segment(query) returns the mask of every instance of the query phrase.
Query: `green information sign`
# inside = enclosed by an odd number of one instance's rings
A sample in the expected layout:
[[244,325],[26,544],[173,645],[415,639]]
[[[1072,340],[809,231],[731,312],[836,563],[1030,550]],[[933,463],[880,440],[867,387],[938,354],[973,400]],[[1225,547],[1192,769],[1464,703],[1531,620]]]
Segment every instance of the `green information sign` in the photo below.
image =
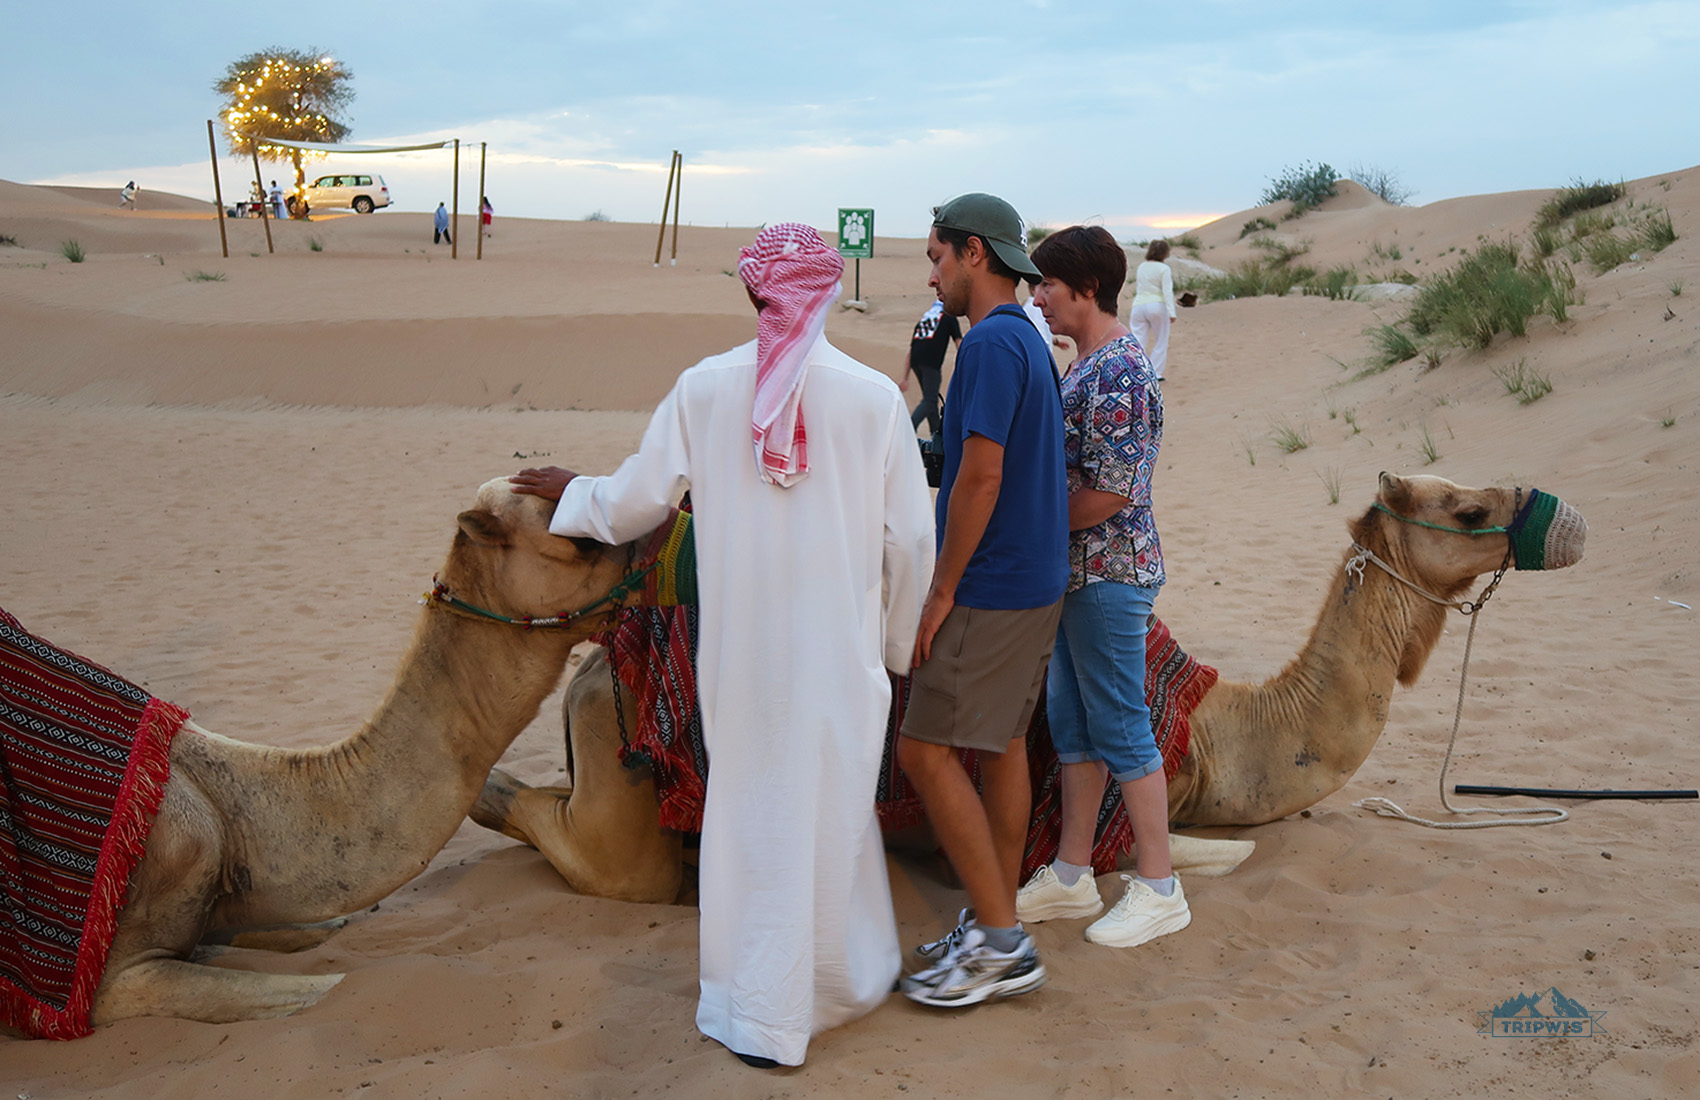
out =
[[838,212],[838,250],[841,256],[847,258],[871,258],[873,254],[874,224],[874,211],[870,209],[858,209],[840,208]]

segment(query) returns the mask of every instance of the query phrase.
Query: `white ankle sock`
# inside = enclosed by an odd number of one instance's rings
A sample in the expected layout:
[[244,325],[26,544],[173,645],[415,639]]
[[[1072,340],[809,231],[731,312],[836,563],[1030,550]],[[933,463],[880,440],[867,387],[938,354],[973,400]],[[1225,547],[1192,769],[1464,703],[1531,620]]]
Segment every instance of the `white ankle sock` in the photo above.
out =
[[1145,884],[1161,896],[1166,897],[1172,897],[1175,889],[1176,881],[1172,874],[1162,879],[1152,879],[1141,876],[1136,876],[1136,880]]
[[1053,871],[1063,886],[1072,888],[1077,884],[1082,875],[1087,873],[1092,869],[1088,866],[1076,865],[1058,859],[1052,865]]

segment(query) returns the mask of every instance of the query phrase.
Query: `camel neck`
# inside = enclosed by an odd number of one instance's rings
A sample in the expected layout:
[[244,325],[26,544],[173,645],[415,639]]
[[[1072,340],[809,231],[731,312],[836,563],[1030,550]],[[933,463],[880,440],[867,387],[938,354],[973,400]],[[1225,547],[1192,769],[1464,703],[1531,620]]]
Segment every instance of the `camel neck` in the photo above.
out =
[[300,753],[265,749],[249,797],[268,806],[268,836],[289,838],[289,852],[266,851],[261,836],[245,837],[237,860],[268,869],[252,889],[225,902],[229,920],[254,923],[327,919],[369,905],[421,872],[459,827],[495,762],[530,721],[559,678],[571,646],[583,638],[584,631],[531,631],[475,620],[438,608],[427,608],[389,694],[358,733],[340,742]]
[[1309,639],[1294,659],[1276,676],[1258,685],[1219,682],[1207,698],[1211,739],[1220,736],[1223,743],[1204,746],[1212,773],[1210,804],[1182,805],[1177,819],[1202,822],[1258,822],[1274,820],[1309,806],[1344,785],[1369,754],[1385,726],[1397,681],[1411,682],[1441,633],[1446,610],[1421,598],[1378,570],[1368,570],[1361,579],[1347,570],[1342,559]]

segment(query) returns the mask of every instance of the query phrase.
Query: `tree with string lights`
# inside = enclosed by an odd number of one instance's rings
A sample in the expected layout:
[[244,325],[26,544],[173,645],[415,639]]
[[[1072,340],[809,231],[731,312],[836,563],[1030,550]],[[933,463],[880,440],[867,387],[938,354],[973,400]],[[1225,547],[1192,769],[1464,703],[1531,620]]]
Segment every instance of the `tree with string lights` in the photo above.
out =
[[221,113],[229,149],[238,156],[254,152],[263,160],[292,163],[295,170],[295,195],[301,194],[305,185],[305,160],[314,154],[292,147],[267,144],[267,139],[338,143],[352,132],[343,114],[354,97],[351,71],[336,59],[315,49],[305,51],[273,48],[243,56],[229,65],[226,74],[212,86],[227,101]]

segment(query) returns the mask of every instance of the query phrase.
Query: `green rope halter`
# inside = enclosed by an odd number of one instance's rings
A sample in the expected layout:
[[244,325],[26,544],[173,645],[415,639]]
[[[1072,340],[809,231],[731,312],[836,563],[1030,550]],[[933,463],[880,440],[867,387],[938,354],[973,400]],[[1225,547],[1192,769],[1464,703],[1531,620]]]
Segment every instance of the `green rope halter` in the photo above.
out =
[[508,625],[516,625],[526,630],[570,627],[580,618],[606,605],[616,605],[641,587],[648,574],[657,567],[653,559],[641,568],[629,573],[613,586],[608,593],[576,610],[545,617],[520,616],[514,617],[506,616],[475,605],[456,596],[434,575],[432,589],[426,593],[420,602],[425,605],[440,604],[469,615]]
[[1511,529],[1504,526],[1496,526],[1477,529],[1468,529],[1445,526],[1401,515],[1382,504],[1380,501],[1375,501],[1372,507],[1402,522],[1436,530],[1473,536],[1511,533]]

